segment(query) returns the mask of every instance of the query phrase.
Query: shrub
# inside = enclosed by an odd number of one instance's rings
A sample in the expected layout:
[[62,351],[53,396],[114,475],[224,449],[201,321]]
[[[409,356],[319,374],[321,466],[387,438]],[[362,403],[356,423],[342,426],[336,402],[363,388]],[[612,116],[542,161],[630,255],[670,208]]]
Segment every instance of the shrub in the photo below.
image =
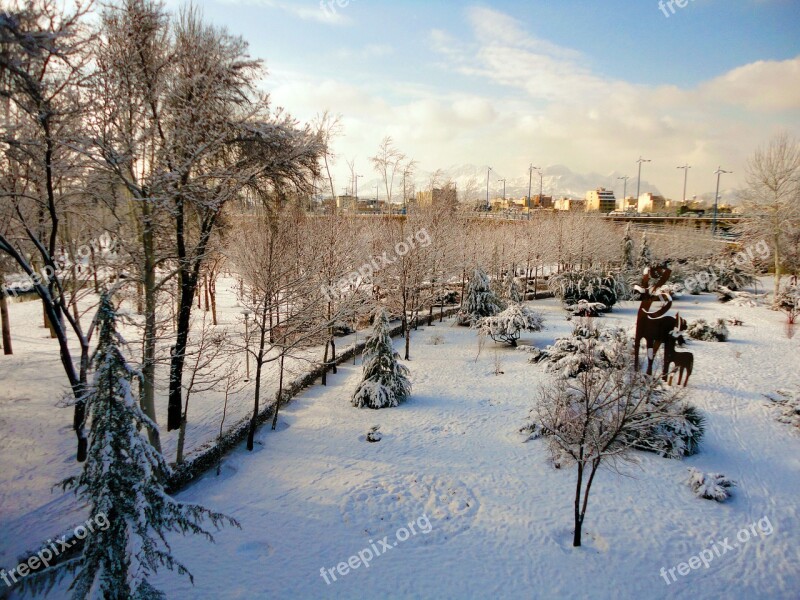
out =
[[776,404],[781,408],[781,413],[777,420],[800,428],[800,386],[796,386],[794,390],[780,390],[776,391],[775,395],[765,395],[769,400]]
[[601,315],[601,313],[607,310],[607,308],[605,304],[598,302],[591,302],[584,300],[579,300],[576,304],[565,306],[565,309],[574,316],[579,317],[597,317]]
[[723,502],[732,495],[730,489],[736,485],[736,482],[719,473],[704,473],[694,468],[688,468],[690,475],[686,483],[698,498],[714,500],[718,502]]
[[481,335],[488,335],[494,342],[503,341],[515,347],[522,331],[541,331],[543,324],[543,318],[541,314],[516,304],[513,304],[496,316],[486,317],[480,320],[477,325]]
[[786,314],[788,323],[794,324],[800,314],[800,285],[796,280],[782,287],[781,291],[775,299],[775,306]]
[[535,349],[529,361],[533,363],[544,362],[548,363],[546,368],[548,372],[559,373],[562,377],[573,378],[595,366],[602,368],[614,368],[624,362],[624,355],[629,349],[630,341],[624,329],[608,329],[597,327],[585,320],[581,320],[574,325],[572,336],[563,338],[559,338],[551,345],[542,350]]
[[573,305],[582,300],[592,303],[601,303],[605,305],[608,312],[618,300],[625,297],[628,293],[628,285],[621,273],[609,273],[594,269],[588,269],[580,271],[569,271],[551,276],[548,281],[549,290],[566,305]]
[[729,331],[725,322],[723,319],[718,319],[713,326],[708,324],[706,320],[702,319],[698,319],[687,326],[686,334],[693,339],[705,341],[711,341],[726,342],[729,336]]

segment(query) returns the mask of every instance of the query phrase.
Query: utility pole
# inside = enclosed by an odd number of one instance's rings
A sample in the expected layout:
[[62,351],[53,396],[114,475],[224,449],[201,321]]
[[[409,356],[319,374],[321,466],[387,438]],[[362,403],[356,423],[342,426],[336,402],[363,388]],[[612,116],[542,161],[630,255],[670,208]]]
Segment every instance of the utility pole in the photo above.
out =
[[498,182],[502,181],[503,183],[503,200],[505,204],[506,196],[506,180],[504,177],[503,179],[499,179],[497,180]]
[[715,196],[713,217],[712,226],[712,235],[716,235],[717,225],[717,220],[718,202],[719,196],[720,178],[722,174],[729,174],[733,172],[723,170],[720,165],[715,173],[717,175],[717,179]]
[[641,176],[642,162],[651,162],[651,159],[643,159],[640,154],[638,161],[637,159],[638,167],[637,190],[637,194],[636,199],[638,203],[640,193]]
[[529,176],[528,199],[528,207],[527,218],[530,219],[530,217],[532,206],[532,199],[531,195],[532,179],[533,166],[531,162],[529,169]]

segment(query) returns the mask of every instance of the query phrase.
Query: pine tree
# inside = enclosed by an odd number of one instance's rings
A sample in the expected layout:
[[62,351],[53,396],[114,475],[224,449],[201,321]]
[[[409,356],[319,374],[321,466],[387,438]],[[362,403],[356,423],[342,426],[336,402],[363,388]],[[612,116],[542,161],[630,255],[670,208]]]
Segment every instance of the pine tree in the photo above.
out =
[[508,271],[505,275],[503,283],[502,298],[508,302],[513,304],[517,304],[523,301],[522,292],[520,291],[515,278],[512,272]]
[[467,291],[467,296],[464,308],[460,312],[458,318],[459,325],[476,325],[480,319],[498,314],[504,308],[502,302],[491,288],[490,282],[486,273],[478,267],[474,273],[470,281]]
[[623,270],[631,270],[635,267],[633,254],[634,252],[633,241],[631,235],[631,224],[628,222],[623,239]]
[[642,270],[648,267],[652,264],[653,259],[646,232],[643,232],[642,237],[641,247],[639,255],[638,266]]
[[133,381],[141,379],[141,374],[128,365],[121,350],[124,342],[116,331],[116,313],[108,294],[103,294],[98,312],[99,342],[91,361],[95,371],[93,384],[85,398],[91,424],[88,457],[80,476],[63,481],[64,488],[74,488],[77,496],[91,506],[92,515],[105,515],[106,527],[89,532],[85,540],[82,555],[43,572],[40,580],[46,588],[67,571],[78,573],[70,587],[74,599],[101,598],[108,600],[150,599],[166,597],[147,581],[162,566],[192,576],[185,567],[173,557],[164,539],[168,532],[199,534],[213,542],[212,535],[200,525],[206,518],[216,527],[225,524],[239,525],[235,520],[197,505],[177,502],[164,492],[164,484],[171,471],[164,458],[138,430],[158,427],[140,410],[133,392]]
[[353,406],[360,408],[366,407],[376,409],[397,406],[411,394],[411,384],[408,378],[409,370],[398,362],[399,354],[394,351],[389,331],[389,321],[385,310],[381,308],[375,318],[374,329],[372,334],[365,344],[363,370],[363,379],[353,395],[352,400]]

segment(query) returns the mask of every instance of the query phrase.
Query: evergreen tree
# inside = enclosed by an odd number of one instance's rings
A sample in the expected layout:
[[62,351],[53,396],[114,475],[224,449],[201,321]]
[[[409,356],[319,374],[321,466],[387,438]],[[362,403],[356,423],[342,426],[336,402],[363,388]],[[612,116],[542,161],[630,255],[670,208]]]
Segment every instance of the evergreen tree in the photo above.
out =
[[641,245],[638,262],[638,266],[640,270],[642,270],[648,267],[652,264],[653,259],[652,254],[646,232],[643,232]]
[[[93,383],[86,396],[87,409],[91,422],[88,456],[81,475],[63,481],[64,488],[74,488],[77,496],[91,506],[92,515],[105,515],[106,527],[88,532],[81,556],[43,571],[37,580],[47,588],[67,572],[78,572],[70,587],[74,599],[95,598],[118,600],[165,598],[164,594],[152,587],[147,580],[162,566],[193,578],[184,566],[173,557],[165,540],[166,533],[173,532],[200,534],[213,542],[212,535],[200,525],[207,518],[216,528],[225,523],[240,526],[235,520],[197,505],[177,502],[163,491],[170,469],[164,458],[140,433],[139,429],[158,427],[140,410],[133,392],[133,381],[141,379],[141,374],[128,365],[121,350],[124,342],[116,330],[116,313],[108,294],[103,294],[98,312],[99,342],[91,361],[95,371]],[[34,589],[40,585],[32,582]]]
[[504,308],[502,303],[495,292],[491,289],[490,281],[486,273],[478,267],[474,273],[469,283],[467,291],[467,296],[464,308],[459,312],[458,321],[460,325],[476,325],[480,319],[498,314]]
[[634,247],[631,235],[631,225],[629,221],[626,228],[623,240],[623,270],[631,270],[635,267],[634,260]]
[[515,278],[512,272],[508,271],[505,275],[503,283],[502,296],[503,299],[512,304],[517,304],[523,302],[523,295],[518,286]]
[[363,370],[363,379],[353,395],[352,402],[353,406],[360,408],[366,407],[376,409],[397,406],[411,394],[411,384],[408,378],[409,370],[398,362],[399,354],[394,351],[390,335],[388,318],[385,310],[381,308],[375,318],[373,333],[365,344]]

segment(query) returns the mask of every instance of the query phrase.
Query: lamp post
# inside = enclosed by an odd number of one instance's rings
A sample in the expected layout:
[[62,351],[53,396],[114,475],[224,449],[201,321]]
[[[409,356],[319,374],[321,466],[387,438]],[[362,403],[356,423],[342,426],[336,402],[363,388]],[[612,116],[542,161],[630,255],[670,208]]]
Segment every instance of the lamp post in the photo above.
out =
[[716,235],[717,225],[717,220],[718,202],[719,196],[720,178],[722,174],[729,174],[733,172],[723,170],[720,165],[715,173],[717,175],[717,179],[715,196],[713,217],[712,224],[712,235]]
[[488,213],[491,209],[491,207],[489,199],[489,181],[490,173],[493,169],[489,166],[487,170],[486,191],[486,209]]
[[640,193],[641,175],[642,163],[647,162],[651,162],[651,159],[643,159],[640,154],[638,161],[637,159],[638,166],[637,189],[637,194],[636,199],[638,203]]
[[684,177],[683,196],[682,200],[685,205],[686,199],[687,186],[688,176],[688,170],[692,167],[688,163],[682,166],[678,166],[677,169],[684,169]]
[[[623,199],[623,203],[622,207],[625,212],[627,212],[627,181],[631,178],[627,176],[623,176],[616,178],[619,180],[624,180]],[[638,203],[638,197],[637,200]]]
[[249,309],[245,308],[242,312],[245,322],[245,341],[246,363],[246,377],[245,382],[249,382],[250,378],[250,372],[249,349],[249,319],[251,312]]

